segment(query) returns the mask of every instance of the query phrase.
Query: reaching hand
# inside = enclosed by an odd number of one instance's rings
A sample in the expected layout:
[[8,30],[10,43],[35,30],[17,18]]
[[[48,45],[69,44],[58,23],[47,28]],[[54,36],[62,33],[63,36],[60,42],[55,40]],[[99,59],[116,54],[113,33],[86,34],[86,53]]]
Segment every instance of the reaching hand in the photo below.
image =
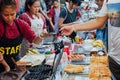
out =
[[10,71],[10,69],[9,65],[5,62],[4,63],[5,71],[8,72]]
[[62,35],[66,35],[67,36],[71,34],[74,30],[74,27],[71,25],[67,26],[63,26],[60,30]]
[[50,36],[52,35],[50,34],[45,30],[39,35],[43,38]]
[[42,38],[38,37],[36,37],[33,41],[33,43],[38,44],[41,42],[42,42]]
[[0,54],[0,62],[4,67],[6,72],[10,71],[10,67],[9,66],[4,59],[2,54]]
[[3,59],[3,55],[1,53],[0,55],[0,61],[4,60]]

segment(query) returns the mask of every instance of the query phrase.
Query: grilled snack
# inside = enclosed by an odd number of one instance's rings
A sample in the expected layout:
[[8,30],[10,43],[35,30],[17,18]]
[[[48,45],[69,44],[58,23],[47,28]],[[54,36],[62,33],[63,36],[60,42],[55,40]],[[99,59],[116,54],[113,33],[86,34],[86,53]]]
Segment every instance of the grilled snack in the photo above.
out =
[[64,68],[64,72],[71,73],[80,73],[84,71],[84,67],[81,65],[74,65],[70,64],[68,65]]
[[90,78],[90,80],[111,80],[111,78],[109,77],[104,77],[100,78]]
[[76,54],[72,54],[74,55],[70,55],[68,56],[71,61],[82,60],[83,60],[85,56],[84,55]]
[[111,77],[111,74],[108,68],[109,67],[94,67],[94,69],[91,69],[89,74],[89,78],[93,78],[106,77]]
[[91,60],[91,64],[96,63],[101,63],[106,65],[107,67],[108,63],[108,56],[92,56]]

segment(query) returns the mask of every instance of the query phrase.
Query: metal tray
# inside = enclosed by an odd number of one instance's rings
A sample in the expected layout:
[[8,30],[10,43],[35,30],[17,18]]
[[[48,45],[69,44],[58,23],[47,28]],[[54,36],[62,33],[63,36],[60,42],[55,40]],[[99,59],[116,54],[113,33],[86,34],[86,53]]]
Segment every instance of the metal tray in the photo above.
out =
[[73,61],[69,62],[72,64],[81,65],[89,65],[90,63],[91,56],[85,56],[87,57],[82,60],[78,61]]

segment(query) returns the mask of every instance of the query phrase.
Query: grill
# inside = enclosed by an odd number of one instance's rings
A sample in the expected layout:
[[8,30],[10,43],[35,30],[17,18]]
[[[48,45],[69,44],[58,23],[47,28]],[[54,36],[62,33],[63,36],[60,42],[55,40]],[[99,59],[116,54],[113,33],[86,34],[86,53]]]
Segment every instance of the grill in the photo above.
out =
[[55,55],[53,63],[53,66],[47,65],[43,63],[41,65],[37,65],[32,67],[28,69],[25,75],[23,76],[24,80],[44,80],[45,79],[54,80],[55,78],[56,71],[61,59],[63,53],[63,49],[64,45],[63,46],[63,41],[60,41],[58,40],[54,42],[55,51]]
[[46,64],[42,65],[37,65],[30,68],[25,75],[25,77],[24,75],[25,80],[43,80],[49,78],[52,72],[53,67],[49,65],[44,65]]
[[10,72],[7,72],[0,74],[0,80],[6,80],[10,79],[15,80],[19,77],[18,76],[16,73]]

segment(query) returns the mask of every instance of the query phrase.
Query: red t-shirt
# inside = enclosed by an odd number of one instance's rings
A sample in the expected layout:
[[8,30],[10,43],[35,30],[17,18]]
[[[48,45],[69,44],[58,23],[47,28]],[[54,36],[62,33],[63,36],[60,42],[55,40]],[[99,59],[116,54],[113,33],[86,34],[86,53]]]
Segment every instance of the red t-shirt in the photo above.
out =
[[[20,28],[21,33],[22,33],[24,38],[25,38],[31,43],[36,36],[34,32],[27,23],[22,20],[18,19],[15,19],[17,22]],[[15,22],[11,25],[7,24],[6,25],[6,34],[5,34],[7,38],[12,39],[13,39],[19,36],[20,35],[16,25]],[[3,36],[4,32],[4,28],[2,19],[0,19],[0,38]]]

